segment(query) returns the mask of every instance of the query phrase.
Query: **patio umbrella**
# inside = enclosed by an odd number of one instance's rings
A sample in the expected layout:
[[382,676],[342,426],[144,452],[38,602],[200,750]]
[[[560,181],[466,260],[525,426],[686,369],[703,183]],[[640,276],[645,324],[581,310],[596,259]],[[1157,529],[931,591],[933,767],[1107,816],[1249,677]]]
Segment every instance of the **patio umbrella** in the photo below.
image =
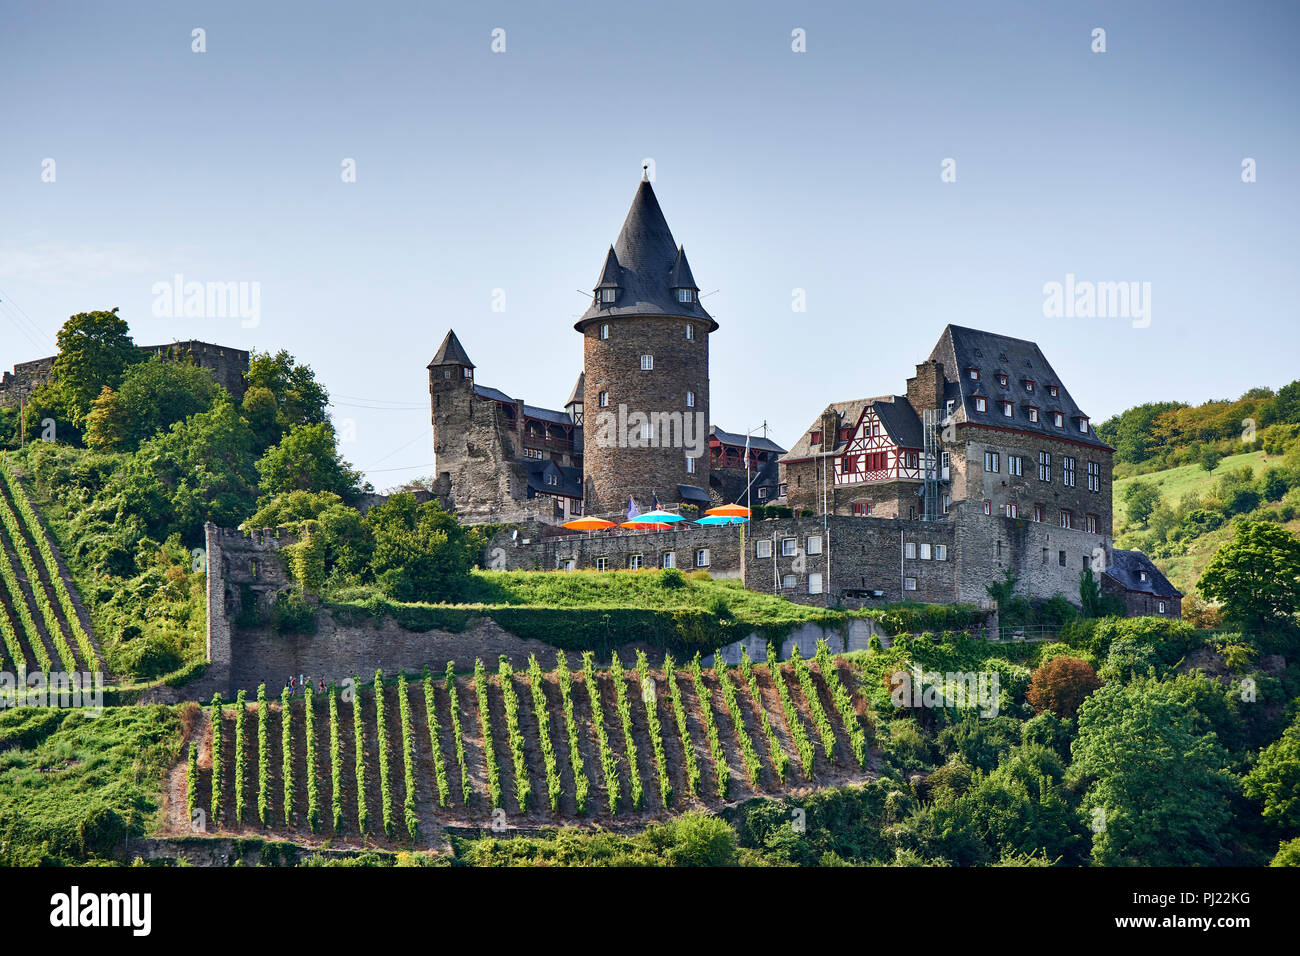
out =
[[654,510],[636,516],[630,519],[630,522],[641,524],[649,523],[654,524],[678,522],[685,520],[681,515],[675,514],[661,510]]
[[648,530],[655,531],[662,531],[670,529],[670,525],[666,523],[656,523],[648,522],[628,521],[618,525],[618,527],[634,530],[644,531]]
[[602,530],[616,526],[614,522],[603,519],[591,517],[583,517],[566,523],[561,526],[573,530],[587,531]]
[[721,515],[710,515],[700,519],[696,523],[702,525],[724,525],[736,523],[743,523],[749,519],[737,516]]
[[750,517],[750,511],[747,507],[737,504],[728,504],[706,510],[706,515],[746,518]]

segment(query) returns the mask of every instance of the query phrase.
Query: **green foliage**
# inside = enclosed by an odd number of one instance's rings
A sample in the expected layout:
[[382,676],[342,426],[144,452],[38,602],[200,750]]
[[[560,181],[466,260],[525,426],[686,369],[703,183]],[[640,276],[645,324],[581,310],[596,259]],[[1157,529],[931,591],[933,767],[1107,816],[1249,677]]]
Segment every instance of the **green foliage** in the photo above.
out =
[[1300,837],[1279,843],[1278,852],[1271,861],[1270,866],[1284,866],[1291,867],[1300,866]]
[[1137,524],[1146,525],[1161,500],[1159,489],[1147,482],[1141,481],[1134,481],[1124,489],[1123,498],[1129,520]]
[[481,554],[481,542],[476,533],[462,525],[435,500],[418,504],[412,494],[398,494],[366,513],[365,524],[373,534],[375,544],[372,562],[375,578],[385,593],[400,601],[444,601],[455,597]]
[[291,690],[286,686],[282,691],[280,700],[281,706],[281,742],[283,801],[283,812],[286,826],[292,825],[295,790],[293,774],[293,748]]
[[689,671],[702,716],[715,773],[715,785],[717,796],[722,799],[727,799],[730,787],[730,770],[722,744],[713,709],[713,700],[704,679],[700,659],[700,655],[697,651],[689,666]]
[[506,655],[502,655],[499,661],[498,676],[504,704],[507,738],[512,759],[516,802],[520,814],[528,812],[532,794],[532,785],[528,771],[523,734],[520,728],[518,697],[514,682],[513,670]]
[[329,400],[327,390],[317,382],[310,366],[299,364],[286,350],[273,354],[254,351],[250,356],[243,410],[256,435],[258,448],[265,449],[275,444],[295,426],[327,423],[326,410]]
[[356,793],[359,833],[364,834],[369,831],[370,820],[365,791],[365,740],[363,710],[363,699],[360,690],[360,681],[355,676],[352,680],[352,709],[354,741]]
[[866,735],[849,691],[841,679],[838,667],[831,657],[827,643],[824,639],[818,641],[816,659],[823,681],[826,685],[848,736],[855,760],[862,769],[866,767]]
[[1202,449],[1198,458],[1198,464],[1207,472],[1213,472],[1218,466],[1224,455],[1213,446],[1207,446]]
[[701,775],[693,741],[689,732],[686,712],[677,678],[675,664],[671,654],[666,654],[664,664],[665,681],[669,690],[670,702],[679,742],[682,746],[687,794],[693,796],[701,796]]
[[118,316],[116,306],[113,310],[82,313],[71,316],[57,334],[58,353],[53,364],[54,381],[74,425],[81,427],[94,401],[105,387],[117,388],[129,366],[141,360],[141,355],[131,339],[126,321]]
[[658,709],[658,692],[649,670],[648,659],[644,651],[638,648],[636,652],[638,680],[642,691],[642,699],[646,709],[648,726],[662,806],[667,809],[672,805],[674,793],[669,771]]
[[210,716],[211,734],[211,774],[210,819],[213,826],[217,826],[221,818],[221,797],[224,777],[223,712],[220,694],[213,694]]
[[753,703],[759,714],[761,728],[766,742],[770,761],[779,782],[784,783],[788,771],[789,759],[782,745],[764,705],[763,696],[747,650],[742,647],[740,664],[738,669],[742,680],[747,686]]
[[279,442],[268,449],[255,465],[260,476],[259,489],[267,497],[296,491],[330,492],[346,500],[356,497],[361,476],[338,454],[335,433],[330,423],[294,425]]
[[441,741],[441,728],[437,709],[433,675],[425,667],[422,680],[426,718],[429,736],[430,750],[433,759],[439,806],[444,808],[449,805],[450,786]]
[[[317,767],[317,744],[316,717],[313,691],[309,684],[305,689],[304,712],[305,749],[308,802],[307,820],[310,830],[314,833],[319,831],[320,823],[319,790]],[[291,801],[286,801],[286,806],[291,806]],[[286,745],[285,750],[287,754],[290,748]],[[286,780],[290,776],[286,771]]]
[[258,817],[263,826],[270,826],[270,798],[271,772],[269,730],[269,709],[265,684],[258,685],[257,694],[257,743],[258,765],[258,790],[257,805]]
[[483,746],[490,800],[493,810],[502,808],[503,801],[499,770],[493,740],[489,699],[489,686],[485,668],[481,660],[476,658],[474,670],[474,686],[477,700],[479,724],[483,740]]
[[537,740],[539,749],[542,755],[547,787],[547,798],[552,812],[557,814],[562,790],[558,761],[551,734],[549,709],[545,692],[545,679],[535,656],[530,653],[527,679],[532,699],[534,716],[537,724]]
[[165,360],[157,355],[127,368],[117,388],[104,385],[85,418],[84,440],[89,447],[102,451],[134,451],[144,441],[193,415],[210,410],[220,397],[229,398],[224,389],[214,381],[211,372],[192,363]]
[[1300,608],[1300,539],[1284,529],[1266,522],[1242,521],[1237,527],[1232,542],[1222,548],[1201,577],[1198,587],[1202,594],[1221,603],[1226,618],[1251,630],[1267,630],[1294,623],[1294,616]]
[[415,743],[412,716],[405,673],[399,673],[397,689],[401,730],[404,773],[404,821],[408,835],[414,841],[418,836],[418,817],[415,798],[416,792],[414,747]]
[[593,726],[596,736],[610,814],[617,814],[621,801],[621,789],[616,762],[605,725],[603,702],[599,689],[595,672],[594,655],[590,650],[582,654],[584,683],[587,691]]
[[744,722],[743,714],[734,685],[731,681],[727,665],[720,655],[715,655],[713,670],[719,689],[732,722],[733,732],[740,751],[751,789],[757,789],[761,767],[761,762]]
[[611,656],[610,677],[614,689],[616,708],[618,712],[623,732],[628,768],[630,795],[633,809],[638,811],[643,807],[644,791],[638,764],[638,753],[633,734],[633,722],[627,688],[626,675],[616,652]]
[[449,698],[449,706],[453,730],[454,747],[460,774],[463,805],[468,805],[473,794],[467,768],[459,701],[454,669],[454,662],[449,660],[446,667],[444,678],[445,687]]
[[335,834],[343,831],[342,780],[343,769],[341,753],[341,736],[338,703],[335,685],[331,682],[328,695],[329,735],[331,778],[332,812],[332,824]]
[[1263,804],[1262,814],[1265,820],[1289,833],[1295,833],[1300,826],[1300,717],[1296,717],[1285,730],[1280,738],[1261,751],[1255,765],[1245,777],[1243,782],[1245,795]]
[[186,796],[187,816],[192,820],[194,816],[198,798],[199,775],[198,766],[198,748],[197,743],[191,743],[189,747],[189,753],[186,782]]
[[572,689],[572,677],[564,652],[560,651],[556,656],[556,674],[559,687],[567,737],[570,769],[574,783],[575,805],[579,816],[585,815],[587,809],[590,783],[584,765],[579,742],[579,725],[576,717]]
[[379,768],[381,801],[381,815],[382,825],[386,835],[391,839],[395,834],[395,827],[390,777],[390,744],[384,700],[384,688],[381,670],[376,670],[373,681],[374,700],[376,716],[376,741]]
[[301,592],[291,590],[278,593],[271,610],[271,625],[276,632],[282,634],[311,634],[317,631],[317,623],[315,609],[308,603]]

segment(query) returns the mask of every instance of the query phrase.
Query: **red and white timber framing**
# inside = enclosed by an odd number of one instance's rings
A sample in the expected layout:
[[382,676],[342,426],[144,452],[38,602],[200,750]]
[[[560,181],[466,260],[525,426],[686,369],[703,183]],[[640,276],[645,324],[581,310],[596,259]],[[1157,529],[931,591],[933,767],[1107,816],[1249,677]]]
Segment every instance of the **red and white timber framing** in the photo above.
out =
[[834,457],[834,484],[838,486],[900,479],[923,480],[922,451],[898,446],[890,438],[872,406],[868,405],[860,417],[843,451]]

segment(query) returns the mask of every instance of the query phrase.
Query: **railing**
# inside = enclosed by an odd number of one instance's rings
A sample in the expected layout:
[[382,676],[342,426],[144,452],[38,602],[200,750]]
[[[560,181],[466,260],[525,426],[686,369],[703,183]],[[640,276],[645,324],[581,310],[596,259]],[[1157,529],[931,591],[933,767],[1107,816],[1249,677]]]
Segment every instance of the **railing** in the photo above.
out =
[[1058,625],[1007,625],[996,628],[983,628],[979,629],[988,640],[993,643],[1031,642],[1051,640],[1058,636],[1060,629]]

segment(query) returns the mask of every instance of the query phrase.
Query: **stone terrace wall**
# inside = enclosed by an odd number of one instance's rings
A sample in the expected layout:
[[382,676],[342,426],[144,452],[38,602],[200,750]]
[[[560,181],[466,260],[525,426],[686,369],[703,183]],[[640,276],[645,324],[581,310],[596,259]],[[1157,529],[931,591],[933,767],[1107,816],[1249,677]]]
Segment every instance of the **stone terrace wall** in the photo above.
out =
[[671,552],[676,555],[676,567],[685,572],[696,569],[696,551],[709,549],[709,564],[706,568],[714,578],[740,577],[740,529],[736,526],[703,526],[684,522],[680,529],[660,532],[627,532],[613,535],[608,532],[598,532],[593,535],[574,535],[543,537],[529,530],[499,532],[486,547],[484,565],[494,570],[563,570],[566,561],[573,560],[573,570],[588,570],[596,568],[596,558],[607,558],[607,570],[626,569],[630,554],[641,554],[643,568],[652,569],[662,567],[663,554]]

